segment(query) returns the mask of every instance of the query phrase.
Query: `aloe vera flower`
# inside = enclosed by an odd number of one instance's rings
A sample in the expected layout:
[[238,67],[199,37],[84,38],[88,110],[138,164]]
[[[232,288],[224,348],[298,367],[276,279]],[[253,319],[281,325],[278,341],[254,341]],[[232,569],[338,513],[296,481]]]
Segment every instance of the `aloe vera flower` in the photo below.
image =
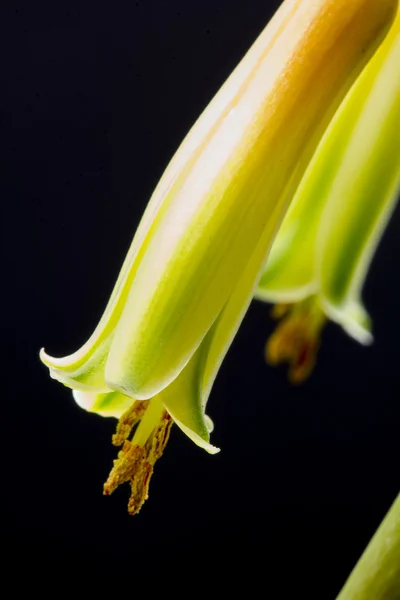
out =
[[123,446],[105,485],[105,493],[111,493],[120,483],[129,482],[132,490],[128,512],[137,513],[148,495],[148,486],[155,462],[163,452],[173,422],[197,444],[212,454],[218,450],[208,441],[212,426],[205,414],[206,403],[216,374],[250,303],[275,232],[323,132],[354,79],[380,44],[394,16],[397,0],[286,0],[184,140],[155,190],[136,233],[105,312],[92,336],[77,352],[64,358],[52,358],[42,350],[41,359],[49,368],[51,376],[74,390],[75,401],[89,411],[120,418],[114,443]]
[[337,323],[350,335],[364,345],[372,342],[370,318],[362,303],[362,289],[373,257],[397,200],[400,183],[400,15],[398,15],[386,39],[346,97],[327,130],[309,166],[275,240],[256,293],[256,298],[276,303],[272,315],[281,320],[266,346],[266,359],[271,364],[289,361],[289,377],[292,382],[301,382],[309,375],[314,366],[321,331],[328,318]]

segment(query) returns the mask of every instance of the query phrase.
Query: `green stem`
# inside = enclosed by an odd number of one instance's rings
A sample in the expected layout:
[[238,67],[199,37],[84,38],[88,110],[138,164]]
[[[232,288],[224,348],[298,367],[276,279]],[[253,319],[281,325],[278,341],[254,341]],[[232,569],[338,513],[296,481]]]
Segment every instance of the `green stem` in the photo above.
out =
[[400,495],[399,495],[361,557],[336,600],[400,600]]

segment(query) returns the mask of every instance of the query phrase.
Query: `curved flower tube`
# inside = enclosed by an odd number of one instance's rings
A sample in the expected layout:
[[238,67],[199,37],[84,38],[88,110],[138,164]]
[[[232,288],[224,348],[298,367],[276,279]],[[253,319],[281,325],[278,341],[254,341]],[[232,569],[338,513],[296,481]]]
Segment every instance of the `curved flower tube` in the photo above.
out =
[[[104,315],[89,341],[73,355],[58,360],[41,351],[41,360],[49,367],[51,376],[74,389],[75,400],[88,410],[121,418],[114,443],[125,443],[104,490],[108,493],[125,480],[131,482],[132,492],[129,510],[136,513],[146,497],[153,466],[165,446],[172,420],[196,443],[212,453],[218,450],[209,444],[210,423],[205,416],[205,406],[215,375],[248,307],[277,226],[326,127],[347,90],[383,38],[394,15],[396,0],[286,0],[187,136],[165,172],[150,201],[131,246]],[[125,441],[137,424],[132,441]]]
[[370,320],[361,300],[361,292],[372,258],[396,203],[400,181],[400,15],[398,15],[385,41],[350,91],[326,132],[310,164],[274,243],[256,293],[256,298],[285,305],[275,309],[275,316],[284,318],[267,345],[267,359],[274,364],[286,359],[291,363],[290,378],[294,381],[302,381],[312,369],[319,343],[318,338],[324,322],[328,318],[340,324],[351,337],[366,345],[372,341]]

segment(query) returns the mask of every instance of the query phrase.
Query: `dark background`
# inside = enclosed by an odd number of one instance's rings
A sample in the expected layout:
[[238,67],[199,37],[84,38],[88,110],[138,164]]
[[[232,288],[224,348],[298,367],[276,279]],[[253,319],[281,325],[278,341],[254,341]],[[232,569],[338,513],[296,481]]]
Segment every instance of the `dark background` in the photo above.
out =
[[137,518],[126,515],[128,489],[123,487],[110,498],[102,497],[102,486],[116,453],[110,442],[115,422],[87,414],[74,404],[70,391],[50,379],[37,354],[43,344],[52,355],[64,355],[80,347],[97,323],[148,198],[181,139],[272,15],[280,1],[252,0],[163,0],[59,2],[7,2],[0,7],[0,104],[2,291],[1,539],[15,583],[27,577],[43,588],[51,575],[61,585],[85,571],[93,584],[112,580],[116,589],[134,595],[142,588],[149,596],[159,583],[178,592],[225,595],[243,586],[247,597],[258,587],[265,598],[333,599],[399,490],[400,425],[398,343],[400,333],[398,259],[400,213],[396,212],[374,262],[365,291],[366,304],[373,317],[376,342],[371,348],[363,349],[332,324],[326,328],[317,368],[309,382],[295,390],[286,382],[284,369],[268,369],[263,362],[263,345],[272,328],[267,307],[254,302],[220,372],[208,407],[216,426],[212,439],[223,451],[212,458],[175,430],[153,479],[150,498]]

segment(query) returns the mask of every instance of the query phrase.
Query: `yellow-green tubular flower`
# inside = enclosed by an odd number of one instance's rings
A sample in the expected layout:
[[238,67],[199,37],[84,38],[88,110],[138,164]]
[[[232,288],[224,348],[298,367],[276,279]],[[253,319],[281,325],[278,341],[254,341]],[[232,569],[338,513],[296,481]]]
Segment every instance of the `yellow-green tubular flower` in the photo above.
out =
[[132,494],[129,510],[136,513],[147,496],[147,486],[155,460],[159,457],[168,437],[171,418],[195,443],[214,453],[216,449],[208,443],[210,425],[204,414],[207,398],[219,367],[250,302],[275,231],[322,134],[346,92],[387,31],[395,12],[397,0],[287,0],[189,133],[156,188],[136,234],[103,317],[89,341],[73,355],[58,359],[40,353],[52,376],[75,390],[75,400],[88,410],[122,418],[114,443],[124,442],[133,426],[140,421],[131,443],[126,441],[104,490],[108,493],[124,480],[131,482]]
[[318,345],[318,337],[326,317],[338,323],[354,338],[364,344],[371,343],[370,319],[361,302],[361,291],[372,258],[395,204],[400,185],[400,15],[398,15],[387,38],[348,94],[326,132],[310,164],[274,243],[256,293],[256,298],[279,303],[274,315],[284,318],[268,342],[266,350],[267,360],[273,364],[283,361],[290,361],[289,377],[294,381],[301,381],[309,374],[313,366]]

